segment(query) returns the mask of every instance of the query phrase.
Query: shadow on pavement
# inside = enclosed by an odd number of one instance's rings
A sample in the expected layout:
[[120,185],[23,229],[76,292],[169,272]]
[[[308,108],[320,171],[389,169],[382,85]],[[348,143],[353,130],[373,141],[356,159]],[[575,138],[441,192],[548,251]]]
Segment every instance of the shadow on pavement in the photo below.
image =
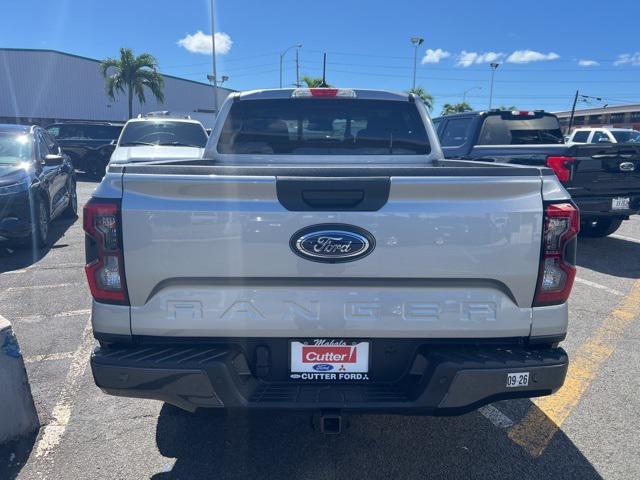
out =
[[19,473],[28,460],[37,438],[38,432],[34,433],[15,441],[0,445],[0,479],[4,479],[9,480],[17,478]]
[[580,238],[578,242],[578,247],[577,264],[582,267],[610,275],[628,278],[640,278],[640,244],[622,239],[610,237],[602,238]]
[[68,245],[60,244],[55,244],[65,235],[66,231],[79,219],[56,219],[50,224],[49,239],[49,243],[45,248],[39,249],[35,249],[31,247],[17,247],[9,242],[0,241],[0,273],[25,268],[36,263],[47,255],[51,249],[64,248]]
[[157,426],[156,440],[161,455],[176,458],[174,466],[153,476],[153,480],[178,479],[266,478],[273,479],[342,479],[481,478],[578,478],[582,479],[601,478],[590,463],[562,431],[556,431],[551,447],[540,458],[534,458],[509,439],[506,430],[495,427],[478,413],[455,417],[350,416],[350,428],[340,435],[324,436],[311,430],[309,414],[278,413],[225,416],[221,413],[203,411],[193,415],[178,412],[174,407],[164,405]]

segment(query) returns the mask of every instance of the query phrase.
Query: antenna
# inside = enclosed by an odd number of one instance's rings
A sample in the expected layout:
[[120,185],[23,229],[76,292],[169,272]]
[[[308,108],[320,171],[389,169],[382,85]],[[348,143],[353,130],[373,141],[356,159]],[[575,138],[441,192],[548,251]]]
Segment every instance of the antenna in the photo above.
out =
[[320,87],[325,88],[329,87],[328,86],[326,82],[326,51],[323,55],[323,69],[322,82],[320,86]]

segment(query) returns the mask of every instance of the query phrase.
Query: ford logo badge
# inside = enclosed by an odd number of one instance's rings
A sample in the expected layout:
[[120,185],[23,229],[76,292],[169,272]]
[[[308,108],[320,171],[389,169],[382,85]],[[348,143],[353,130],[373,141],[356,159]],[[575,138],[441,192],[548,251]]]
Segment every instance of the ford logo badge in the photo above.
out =
[[293,235],[290,242],[290,246],[297,255],[308,260],[327,263],[336,263],[353,261],[364,257],[373,251],[375,244],[373,236],[365,230],[354,226],[338,224],[323,224],[309,227],[300,230]]
[[627,172],[631,172],[635,171],[635,164],[631,162],[623,162],[619,164],[619,169],[622,171]]
[[312,366],[312,368],[317,371],[324,372],[328,371],[333,370],[334,367],[332,365],[326,364],[317,364]]

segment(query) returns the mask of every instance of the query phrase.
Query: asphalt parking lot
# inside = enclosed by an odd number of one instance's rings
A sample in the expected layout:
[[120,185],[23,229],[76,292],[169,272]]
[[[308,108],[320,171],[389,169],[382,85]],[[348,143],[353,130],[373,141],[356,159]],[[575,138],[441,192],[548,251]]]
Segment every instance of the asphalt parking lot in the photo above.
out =
[[[0,314],[12,321],[22,348],[42,427],[37,435],[0,448],[0,478],[43,479],[109,478],[312,478],[316,479],[357,478],[603,478],[640,479],[640,428],[640,381],[637,372],[640,361],[640,218],[634,216],[612,237],[579,241],[578,276],[571,299],[569,335],[563,344],[572,361],[566,384],[558,394],[533,401],[501,402],[461,417],[439,418],[383,416],[352,416],[348,430],[340,436],[323,436],[313,431],[307,415],[227,416],[206,412],[190,416],[156,402],[106,396],[94,386],[87,360],[94,343],[90,330],[90,295],[85,284],[82,221],[54,223],[52,247],[35,259],[29,251],[11,251],[0,245]],[[80,204],[87,200],[96,183],[81,181],[77,184]]]

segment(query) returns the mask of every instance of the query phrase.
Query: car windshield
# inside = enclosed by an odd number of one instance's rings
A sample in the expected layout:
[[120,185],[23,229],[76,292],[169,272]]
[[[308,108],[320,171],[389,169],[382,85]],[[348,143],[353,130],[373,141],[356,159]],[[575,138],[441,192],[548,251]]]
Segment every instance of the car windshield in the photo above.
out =
[[23,133],[0,132],[0,164],[15,164],[31,160],[32,156],[32,144],[31,135]]
[[635,130],[631,130],[623,131],[624,130],[616,131],[614,129],[611,133],[615,138],[618,143],[640,143],[640,131]]
[[267,99],[235,102],[224,124],[218,144],[218,153],[241,154],[338,155],[408,155],[429,154],[430,146],[424,126],[415,104],[405,101],[359,100],[353,99]]
[[201,125],[197,123],[161,120],[154,120],[152,121],[136,121],[128,123],[125,127],[119,142],[119,146],[142,146],[146,145],[169,146],[183,146],[203,148],[206,144],[207,140],[207,134]]

